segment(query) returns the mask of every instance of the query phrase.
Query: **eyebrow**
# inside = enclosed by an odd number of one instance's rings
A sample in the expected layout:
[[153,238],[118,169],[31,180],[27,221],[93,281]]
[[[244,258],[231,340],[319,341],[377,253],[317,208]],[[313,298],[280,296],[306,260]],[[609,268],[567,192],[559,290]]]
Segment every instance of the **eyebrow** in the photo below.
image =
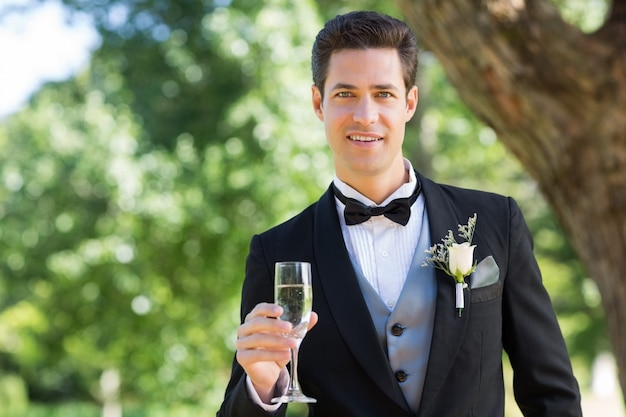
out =
[[[370,86],[370,89],[379,90],[394,90],[398,91],[399,89],[393,84],[376,84]],[[354,85],[340,82],[336,84],[330,89],[331,91],[339,89],[354,90],[358,89],[358,87]]]

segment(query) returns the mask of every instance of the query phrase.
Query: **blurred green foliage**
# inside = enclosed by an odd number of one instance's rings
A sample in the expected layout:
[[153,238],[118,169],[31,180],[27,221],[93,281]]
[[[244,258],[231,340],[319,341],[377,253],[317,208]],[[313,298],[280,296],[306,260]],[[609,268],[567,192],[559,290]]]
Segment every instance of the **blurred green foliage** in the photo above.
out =
[[[99,376],[107,369],[118,369],[123,377],[121,390],[126,400],[215,403],[228,376],[237,319],[237,298],[250,236],[311,202],[330,178],[330,161],[321,134],[309,128],[316,119],[310,110],[309,46],[318,24],[310,19],[316,11],[308,2],[267,1],[262,8],[247,2],[197,11],[195,2],[165,2],[118,3],[110,10],[104,2],[84,2],[98,19],[103,38],[87,72],[65,83],[49,85],[37,94],[28,109],[5,120],[0,128],[1,176],[4,186],[0,191],[0,249],[6,261],[2,263],[0,286],[0,367],[18,373],[27,384],[32,400],[99,399]],[[117,6],[127,10],[112,29],[107,29]],[[145,9],[154,15],[137,30]],[[161,19],[177,17],[160,29]]]
[[[239,290],[250,236],[288,218],[317,199],[332,179],[332,162],[320,124],[311,110],[309,55],[312,42],[324,19],[351,8],[377,8],[397,15],[387,1],[344,2],[270,0],[266,1],[64,0],[69,8],[90,13],[102,37],[88,70],[67,82],[46,85],[33,99],[28,108],[0,122],[0,352],[0,402],[22,409],[28,396],[35,403],[74,401],[74,408],[58,415],[96,415],[90,410],[103,400],[101,375],[108,370],[117,370],[121,377],[120,396],[128,415],[160,415],[158,405],[150,412],[146,404],[169,404],[171,415],[184,415],[187,406],[217,409],[230,371],[238,313]],[[609,349],[597,290],[584,274],[533,182],[499,143],[494,132],[476,120],[460,102],[435,59],[425,50],[421,58],[419,112],[409,126],[404,151],[419,170],[440,181],[512,195],[518,200],[535,235],[536,251],[575,362],[586,370],[598,350]]]

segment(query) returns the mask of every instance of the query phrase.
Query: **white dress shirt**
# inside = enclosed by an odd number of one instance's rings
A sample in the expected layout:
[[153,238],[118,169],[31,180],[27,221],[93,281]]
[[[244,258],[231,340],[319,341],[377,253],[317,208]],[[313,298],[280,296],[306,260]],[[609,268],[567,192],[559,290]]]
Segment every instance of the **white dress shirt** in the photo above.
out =
[[[390,310],[393,310],[401,292],[409,270],[419,238],[425,204],[423,196],[422,193],[411,207],[411,215],[406,226],[401,225],[390,220],[384,216],[374,216],[362,223],[355,225],[346,225],[343,213],[345,205],[336,198],[336,206],[346,247],[350,256],[361,269],[362,273]],[[368,206],[384,206],[396,198],[407,198],[414,192],[417,180],[411,163],[405,158],[404,162],[409,174],[409,182],[404,184],[385,200],[382,204],[378,205],[349,186],[335,176],[334,184],[345,197],[353,198]]]

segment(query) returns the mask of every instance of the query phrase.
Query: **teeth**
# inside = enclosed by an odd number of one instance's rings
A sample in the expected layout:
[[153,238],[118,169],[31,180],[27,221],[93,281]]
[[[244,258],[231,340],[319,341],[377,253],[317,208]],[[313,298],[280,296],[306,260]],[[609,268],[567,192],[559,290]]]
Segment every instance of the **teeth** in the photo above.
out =
[[367,142],[380,140],[382,138],[377,137],[361,136],[349,136],[350,139],[356,141],[360,141]]

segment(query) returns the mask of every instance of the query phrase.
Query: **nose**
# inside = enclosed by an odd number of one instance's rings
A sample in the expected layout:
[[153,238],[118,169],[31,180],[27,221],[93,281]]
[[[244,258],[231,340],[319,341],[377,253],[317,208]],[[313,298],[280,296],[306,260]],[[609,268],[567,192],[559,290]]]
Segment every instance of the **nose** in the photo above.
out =
[[355,105],[353,116],[353,120],[358,123],[365,126],[375,123],[378,119],[378,113],[376,107],[376,105],[370,97],[362,97]]

